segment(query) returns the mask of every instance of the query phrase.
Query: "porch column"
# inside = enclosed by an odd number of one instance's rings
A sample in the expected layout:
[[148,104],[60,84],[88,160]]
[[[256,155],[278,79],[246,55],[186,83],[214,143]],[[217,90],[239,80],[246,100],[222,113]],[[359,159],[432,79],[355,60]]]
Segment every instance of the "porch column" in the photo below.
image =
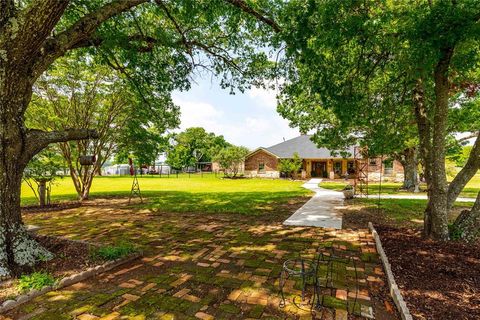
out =
[[329,173],[329,179],[333,180],[335,178],[334,169],[334,163],[333,159],[329,159],[327,162],[327,169]]

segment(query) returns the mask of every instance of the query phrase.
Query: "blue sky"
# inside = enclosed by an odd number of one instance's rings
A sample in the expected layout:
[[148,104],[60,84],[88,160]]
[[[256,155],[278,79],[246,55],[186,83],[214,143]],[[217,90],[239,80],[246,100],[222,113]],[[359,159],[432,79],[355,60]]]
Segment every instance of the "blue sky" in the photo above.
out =
[[213,132],[218,135],[223,135],[227,141],[237,145],[242,145],[252,149],[262,146],[267,147],[283,141],[283,138],[288,139],[295,137],[299,134],[298,130],[289,127],[287,122],[276,111],[275,90],[267,90],[254,88],[243,93],[238,92],[234,95],[229,94],[229,89],[221,89],[217,82],[208,78],[196,79],[196,82],[188,92],[174,92],[173,97],[174,102],[180,106],[182,112],[180,129],[196,126],[204,127],[209,132]]

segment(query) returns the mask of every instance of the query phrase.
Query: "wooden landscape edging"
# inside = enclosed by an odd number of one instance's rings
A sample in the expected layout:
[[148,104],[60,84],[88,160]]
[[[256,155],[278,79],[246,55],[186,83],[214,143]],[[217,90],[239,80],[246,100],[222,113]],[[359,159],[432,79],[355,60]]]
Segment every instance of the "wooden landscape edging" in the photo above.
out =
[[48,292],[60,289],[85,280],[104,272],[108,271],[121,265],[136,259],[143,255],[140,253],[135,253],[126,257],[104,263],[104,264],[89,268],[76,274],[63,278],[53,285],[44,287],[39,290],[34,289],[29,291],[28,293],[17,296],[14,300],[5,300],[0,306],[0,313],[3,313],[15,308],[31,300]]
[[400,313],[402,320],[411,320],[413,319],[407,306],[404,300],[400,290],[397,285],[392,272],[390,264],[384,250],[379,236],[372,223],[369,221],[368,225],[373,237],[375,241],[377,251],[382,261],[386,274],[390,294],[397,308]]

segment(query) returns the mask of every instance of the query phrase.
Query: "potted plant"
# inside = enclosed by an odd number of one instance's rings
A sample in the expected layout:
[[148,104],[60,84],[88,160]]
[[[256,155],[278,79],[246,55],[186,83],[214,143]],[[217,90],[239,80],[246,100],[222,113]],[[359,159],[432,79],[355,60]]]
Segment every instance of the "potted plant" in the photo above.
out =
[[354,195],[354,187],[351,185],[346,185],[343,190],[343,192],[345,199],[353,199]]

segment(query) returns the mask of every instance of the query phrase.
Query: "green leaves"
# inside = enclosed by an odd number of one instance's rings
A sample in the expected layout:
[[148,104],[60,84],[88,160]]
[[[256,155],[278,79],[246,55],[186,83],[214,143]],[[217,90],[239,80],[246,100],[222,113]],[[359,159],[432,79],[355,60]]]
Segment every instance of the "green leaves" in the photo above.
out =
[[[280,17],[283,28],[282,36],[287,45],[286,58],[283,65],[287,70],[287,80],[280,96],[279,113],[304,132],[315,131],[315,142],[337,150],[353,143],[368,144],[373,154],[396,152],[412,144],[412,140],[417,140],[412,98],[417,79],[422,78],[425,87],[427,112],[432,113],[434,97],[433,70],[443,48],[455,44],[455,51],[451,65],[452,91],[463,97],[469,95],[470,101],[479,99],[468,92],[479,79],[478,64],[480,60],[478,22],[480,8],[476,1],[464,1],[457,3],[446,1],[421,2],[375,1],[322,1],[313,0],[309,1],[291,1],[285,5],[284,12]],[[463,120],[454,127],[470,130],[476,122],[472,117],[462,117],[460,109],[471,109],[466,101],[457,98],[458,104],[450,112]]]
[[192,127],[186,129],[186,130],[173,136],[174,142],[168,153],[167,163],[173,167],[178,169],[190,166],[194,166],[199,162],[210,162],[214,156],[216,154],[221,150],[231,145],[225,140],[223,136],[217,136],[213,133],[207,133],[204,128],[198,127]]
[[296,151],[293,155],[292,159],[283,159],[279,160],[278,166],[278,170],[283,173],[284,173],[288,176],[286,177],[291,177],[296,178],[297,174],[300,170],[302,167],[302,163],[303,161],[299,156],[297,152]]
[[45,149],[40,153],[33,157],[28,164],[24,172],[23,176],[25,180],[31,179],[37,182],[44,181],[50,181],[54,180],[57,176],[58,172],[64,168],[63,159],[55,148],[52,147]]
[[228,146],[217,153],[214,158],[214,161],[219,163],[220,167],[225,170],[225,175],[232,175],[234,178],[238,174],[244,161],[245,157],[249,152],[248,148],[241,146]]
[[28,275],[23,275],[19,278],[18,283],[18,289],[22,292],[26,292],[30,290],[35,289],[39,290],[46,286],[53,285],[55,282],[55,278],[51,274],[44,272],[35,272]]

